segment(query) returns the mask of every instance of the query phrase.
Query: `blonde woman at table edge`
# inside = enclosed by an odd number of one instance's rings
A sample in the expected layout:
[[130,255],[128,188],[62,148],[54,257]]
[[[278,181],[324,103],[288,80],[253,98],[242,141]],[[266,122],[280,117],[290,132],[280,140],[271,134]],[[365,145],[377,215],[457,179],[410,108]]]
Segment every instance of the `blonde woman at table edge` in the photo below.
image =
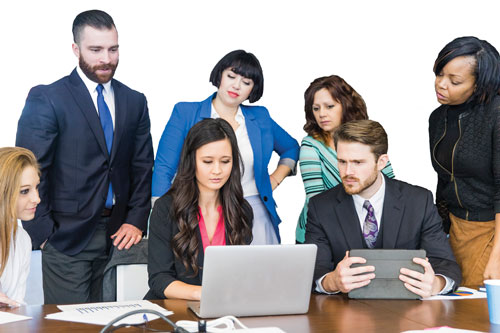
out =
[[31,220],[35,217],[36,208],[40,201],[38,193],[39,175],[39,169],[37,161],[32,152],[26,149],[17,147],[0,148],[0,279],[0,307],[24,305],[24,297],[26,290],[26,281],[29,273],[31,254],[31,239],[23,227],[20,220],[27,221]]

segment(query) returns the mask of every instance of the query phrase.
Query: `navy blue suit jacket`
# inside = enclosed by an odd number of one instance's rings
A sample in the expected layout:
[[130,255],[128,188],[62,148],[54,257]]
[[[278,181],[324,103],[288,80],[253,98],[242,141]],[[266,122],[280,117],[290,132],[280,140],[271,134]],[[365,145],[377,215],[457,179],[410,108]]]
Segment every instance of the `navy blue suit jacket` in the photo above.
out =
[[41,169],[41,179],[39,189],[41,202],[37,209],[34,220],[22,223],[31,237],[35,249],[46,239],[58,250],[69,255],[77,254],[87,245],[94,232],[105,203],[109,181],[112,182],[115,204],[107,229],[109,234],[116,232],[123,223],[129,223],[145,231],[150,210],[150,201],[153,155],[149,117],[146,99],[144,95],[133,90],[116,80],[111,80],[115,98],[115,126],[111,155],[107,150],[104,135],[96,109],[88,90],[75,69],[71,74],[49,85],[35,86],[29,93],[18,125],[16,145],[32,150],[38,159]]

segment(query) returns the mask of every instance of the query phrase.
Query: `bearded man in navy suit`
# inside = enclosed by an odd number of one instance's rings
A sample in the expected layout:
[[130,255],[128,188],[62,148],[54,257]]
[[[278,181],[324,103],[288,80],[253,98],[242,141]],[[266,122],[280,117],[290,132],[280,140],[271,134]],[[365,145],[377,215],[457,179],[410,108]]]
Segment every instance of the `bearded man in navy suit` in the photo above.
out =
[[326,293],[346,292],[368,285],[376,274],[374,266],[350,267],[354,264],[365,264],[366,260],[360,257],[350,257],[348,252],[352,249],[373,248],[378,249],[425,249],[428,259],[414,258],[414,263],[423,266],[424,273],[402,268],[399,277],[407,289],[422,297],[447,293],[456,289],[461,281],[461,273],[442,227],[442,221],[434,204],[431,192],[423,188],[385,177],[381,172],[388,160],[388,141],[386,132],[378,122],[367,120],[359,120],[341,124],[334,134],[334,142],[337,154],[339,172],[342,179],[342,184],[311,198],[308,208],[308,219],[306,227],[306,243],[316,244],[318,248],[314,277],[316,291]]
[[102,276],[111,246],[115,246],[120,250],[129,248],[140,241],[145,230],[150,209],[150,199],[153,156],[147,100],[144,95],[129,88],[113,78],[119,59],[118,35],[112,17],[103,11],[92,10],[78,14],[73,23],[73,51],[80,63],[71,74],[49,85],[40,85],[31,89],[18,124],[16,145],[32,150],[40,163],[42,174],[39,190],[42,202],[38,207],[34,221],[24,222],[25,228],[31,236],[34,248],[42,248],[42,263],[45,304],[62,304],[100,301],[102,297]]

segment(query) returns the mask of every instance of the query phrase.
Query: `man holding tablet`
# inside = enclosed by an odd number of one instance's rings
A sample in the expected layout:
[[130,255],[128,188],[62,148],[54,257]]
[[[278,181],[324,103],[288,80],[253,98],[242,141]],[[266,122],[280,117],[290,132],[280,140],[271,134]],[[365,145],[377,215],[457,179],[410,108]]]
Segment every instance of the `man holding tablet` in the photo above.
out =
[[360,257],[349,257],[349,249],[425,249],[428,259],[414,258],[413,262],[423,267],[423,273],[404,268],[400,270],[399,278],[407,289],[421,297],[447,293],[457,288],[461,281],[461,273],[441,225],[441,219],[434,204],[431,191],[383,176],[381,172],[388,160],[387,150],[388,146],[387,134],[379,123],[371,120],[350,121],[340,126],[334,134],[334,140],[342,184],[311,198],[306,229],[306,243],[316,244],[318,248],[314,277],[316,291],[326,293],[346,292],[368,285],[375,276],[374,266],[350,267],[354,264],[365,264],[366,260]]

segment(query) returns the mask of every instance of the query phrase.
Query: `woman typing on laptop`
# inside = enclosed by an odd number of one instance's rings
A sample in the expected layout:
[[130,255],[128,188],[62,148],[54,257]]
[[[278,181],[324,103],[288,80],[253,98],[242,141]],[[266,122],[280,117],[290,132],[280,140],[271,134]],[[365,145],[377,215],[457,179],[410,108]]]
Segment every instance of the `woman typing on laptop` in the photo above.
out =
[[150,220],[148,266],[150,289],[145,299],[174,298],[200,300],[204,250],[211,245],[235,245],[250,244],[252,237],[252,209],[244,198],[241,183],[240,158],[235,134],[229,123],[222,119],[213,119],[209,118],[201,121],[193,126],[185,139],[176,176],[170,190],[156,202]]

